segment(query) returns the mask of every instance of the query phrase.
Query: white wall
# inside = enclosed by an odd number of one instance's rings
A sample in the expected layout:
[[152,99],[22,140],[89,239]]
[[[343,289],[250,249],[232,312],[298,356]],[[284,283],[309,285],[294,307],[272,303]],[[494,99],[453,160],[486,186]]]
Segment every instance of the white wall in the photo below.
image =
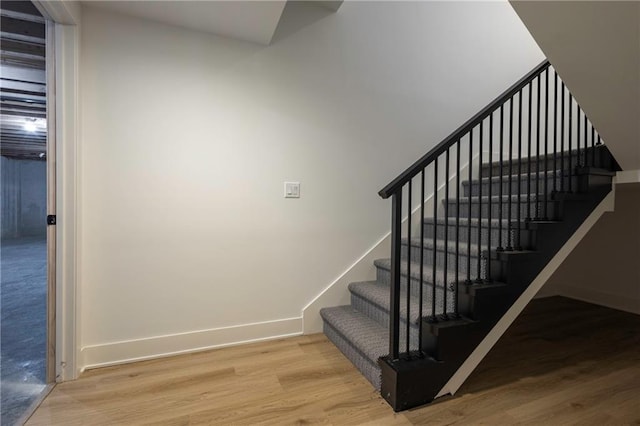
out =
[[[544,58],[508,3],[406,2],[346,2],[339,11],[283,36],[267,48],[85,8],[81,33],[81,148],[79,160],[79,209],[82,364],[90,366],[300,332],[302,308],[389,231],[390,203],[379,198],[376,191]],[[282,198],[284,180],[301,181],[301,199]]]
[[640,125],[638,119],[640,115],[640,1],[535,1],[511,0],[512,5],[580,104],[589,116],[623,169],[640,169]]

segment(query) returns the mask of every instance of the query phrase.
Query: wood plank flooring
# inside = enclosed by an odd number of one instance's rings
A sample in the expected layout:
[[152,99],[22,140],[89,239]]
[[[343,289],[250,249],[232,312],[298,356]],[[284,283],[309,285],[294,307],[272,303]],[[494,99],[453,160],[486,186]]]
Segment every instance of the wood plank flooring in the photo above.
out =
[[272,341],[88,371],[79,380],[58,385],[28,421],[28,425],[175,425],[202,424],[239,425],[271,424],[398,425],[496,425],[519,424],[544,425],[615,425],[640,424],[640,316],[558,297],[534,300],[493,349],[455,396],[444,398],[433,404],[396,414],[341,353],[321,334]]

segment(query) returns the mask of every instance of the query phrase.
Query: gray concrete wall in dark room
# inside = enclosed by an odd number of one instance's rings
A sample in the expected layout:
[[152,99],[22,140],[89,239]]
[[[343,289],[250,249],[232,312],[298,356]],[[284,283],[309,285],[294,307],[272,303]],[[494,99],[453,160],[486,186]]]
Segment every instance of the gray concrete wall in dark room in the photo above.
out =
[[17,238],[25,236],[46,236],[46,161],[16,159],[2,156],[0,160],[1,182],[1,238]]

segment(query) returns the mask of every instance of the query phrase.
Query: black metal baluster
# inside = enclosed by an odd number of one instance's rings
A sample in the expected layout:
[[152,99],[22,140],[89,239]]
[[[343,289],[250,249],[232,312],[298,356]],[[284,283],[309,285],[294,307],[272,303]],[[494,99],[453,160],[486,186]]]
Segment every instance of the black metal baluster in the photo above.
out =
[[540,118],[541,110],[541,77],[542,76],[538,75],[537,80],[537,91],[536,114],[536,182],[535,205],[535,216],[534,220],[540,220],[540,214],[539,216],[540,206],[539,194],[540,178],[540,130],[541,122]]
[[[522,250],[522,213],[528,218],[548,219],[549,192],[554,193],[557,188],[557,155],[560,148],[561,189],[564,190],[564,152],[569,152],[569,193],[573,185],[572,177],[579,167],[589,167],[589,126],[591,126],[591,165],[596,164],[596,146],[601,144],[599,135],[580,106],[576,104],[577,120],[573,117],[573,97],[569,91],[568,131],[565,135],[565,84],[562,83],[560,113],[558,107],[559,75],[553,69],[554,87],[550,93],[550,66],[546,61],[507,91],[501,98],[484,109],[379,192],[383,198],[392,197],[392,219],[389,351],[391,359],[413,355],[412,350],[417,343],[421,357],[423,344],[422,321],[418,322],[418,338],[411,338],[414,329],[410,322],[412,308],[421,320],[441,321],[458,315],[460,274],[464,273],[460,250],[464,234],[460,234],[461,215],[460,202],[467,202],[467,283],[489,281],[491,276],[492,233],[495,229],[492,220],[493,183],[494,113],[500,108],[500,145],[497,249],[502,250]],[[431,311],[429,316],[424,284],[425,278],[426,220],[425,196],[429,172],[433,172],[433,204],[432,289]],[[450,175],[452,148],[456,144],[456,160],[455,274],[447,275],[450,268],[448,239],[452,234],[450,217],[453,202],[450,202]],[[421,176],[420,201],[420,245],[412,246],[412,226],[417,226],[412,216],[413,180],[420,172]],[[462,186],[461,163],[464,159],[461,138],[469,134],[468,165],[468,186]],[[471,279],[472,221],[477,224],[477,277]],[[407,273],[406,298],[406,327],[400,328],[402,269]],[[473,196],[474,168],[473,132],[479,126],[477,194]],[[417,275],[412,258],[419,258],[419,304],[412,307],[412,276]],[[438,206],[440,157],[445,161],[443,191],[446,202],[443,207]],[[523,129],[523,105],[526,85],[529,85],[529,128]],[[488,173],[484,172],[485,119],[489,118]],[[444,243],[439,246],[438,218],[439,208],[443,208]],[[537,80],[536,124],[533,121],[533,80]],[[508,130],[508,183],[506,179],[504,137]],[[536,205],[535,216],[531,211],[532,179],[536,180],[534,198]],[[573,121],[576,120],[576,157],[573,156]],[[488,197],[488,215],[483,219],[483,195]],[[544,81],[544,129],[541,129],[543,77]],[[522,160],[527,155],[527,187],[523,180],[524,166]],[[407,196],[407,224],[403,224],[404,196]],[[509,126],[507,130],[504,116],[507,100],[509,104]],[[533,160],[533,125],[536,125],[536,153]],[[403,248],[404,226],[407,226],[407,250]],[[553,187],[549,187],[549,167],[553,167]],[[553,117],[550,117],[550,94],[553,98]],[[438,296],[440,279],[444,289],[443,296]],[[403,352],[400,341],[406,331],[406,340]],[[541,189],[541,161],[544,168],[543,173],[544,187]],[[473,204],[476,196],[478,213],[473,215]],[[505,212],[503,206],[505,193],[509,203]],[[403,264],[402,251],[406,252],[407,266]],[[553,149],[553,166],[551,164],[549,149]],[[483,189],[485,177],[489,185],[487,190]],[[522,192],[527,190],[527,199],[523,201]],[[531,161],[536,161],[534,177]],[[515,117],[516,97],[519,116]],[[525,150],[523,137],[527,137],[528,144]],[[506,243],[503,239],[503,230],[507,230]],[[483,228],[482,219],[487,221],[487,229]],[[438,258],[441,254],[445,258],[438,264]],[[563,143],[568,138],[568,151]],[[514,176],[517,160],[517,181]],[[543,212],[539,207],[540,202],[544,203]],[[487,241],[481,241],[487,231]],[[420,249],[420,254],[416,257],[415,249]],[[549,119],[554,121],[550,130]],[[463,189],[471,191],[465,196]],[[506,216],[507,226],[502,225]],[[433,170],[427,169],[433,162]],[[516,194],[514,183],[518,185]]]
[[[434,321],[437,321],[436,305],[437,269],[437,235],[435,232],[433,236],[432,275],[432,316]],[[438,179],[438,165],[439,157],[436,157],[434,161],[434,169],[433,200],[433,209],[434,223],[437,223],[438,214],[437,213],[437,203],[438,195],[437,191],[438,189],[437,185]],[[443,309],[446,310],[446,305]]]
[[548,133],[549,125],[548,127],[549,119],[549,68],[545,72],[545,120],[544,143],[544,184],[543,186],[544,190],[543,201],[544,199],[543,210],[543,220],[548,220],[548,151]]
[[503,191],[504,172],[503,167],[503,155],[504,149],[503,145],[504,135],[504,117],[503,104],[500,107],[500,130],[499,145],[500,149],[499,168],[500,171],[499,176],[499,195],[498,216],[499,222],[498,226],[499,230],[498,234],[498,245],[497,250],[501,251],[505,250],[502,244],[503,216],[503,201],[502,203]]
[[557,110],[558,102],[558,74],[554,71],[554,122],[553,131],[554,135],[553,146],[553,192],[557,192],[557,147],[558,125],[558,108]]
[[572,139],[572,128],[573,118],[572,116],[573,112],[572,110],[573,98],[570,92],[569,95],[569,105],[568,128],[568,142],[569,146],[568,161],[569,162],[568,167],[569,172],[568,191],[570,194],[572,191],[572,178],[573,174],[572,159],[572,150],[573,146]]
[[583,158],[584,156],[583,165],[585,168],[587,165],[587,146],[588,132],[587,134],[588,128],[588,124],[587,119],[586,112],[583,111],[584,121],[583,119],[583,124],[584,130],[583,128],[584,138],[584,151]]
[[456,262],[455,267],[455,278],[454,311],[454,317],[458,317],[458,305],[459,283],[459,261],[460,223],[460,191],[461,193],[460,178],[461,171],[460,162],[461,143],[459,139],[457,142],[456,157],[456,232],[455,255]]
[[400,342],[399,338],[400,330],[399,331],[400,323],[400,277],[401,248],[402,218],[402,188],[392,195],[392,221],[391,244],[391,263],[390,310],[390,327],[389,352],[394,360],[399,359],[399,350]]
[[561,171],[561,177],[560,188],[561,192],[564,192],[565,186],[565,170],[564,168],[565,152],[564,138],[565,136],[565,85],[562,81],[561,92],[561,115],[560,138],[561,157],[560,159],[561,163],[560,167]]
[[530,221],[533,217],[531,213],[531,148],[533,136],[532,115],[532,111],[533,107],[532,103],[533,95],[533,84],[532,82],[528,84],[529,88],[529,99],[528,106],[529,104],[528,117],[528,128],[529,132],[528,139],[528,144],[527,154],[528,158],[527,165],[527,214],[526,221]]
[[487,237],[487,261],[486,265],[485,278],[486,281],[491,281],[491,236],[492,228],[491,224],[492,216],[492,195],[493,161],[493,118],[494,112],[492,111],[489,117],[489,182],[488,197],[490,201],[489,204],[489,213],[487,217],[488,224]]
[[405,344],[406,348],[406,354],[408,355],[410,351],[410,310],[411,266],[411,254],[412,214],[412,178],[408,182],[407,209],[407,272],[407,280],[406,306],[407,317],[406,320],[406,340]]
[[[482,281],[481,276],[481,265],[482,261],[481,256],[481,237],[482,203],[482,177],[483,155],[483,121],[480,121],[479,132],[479,160],[478,173],[479,177],[478,186],[478,224],[477,222],[478,230],[477,235],[478,239],[477,248],[478,246],[477,261],[477,272],[476,283],[480,283]],[[488,203],[489,215],[491,211],[491,200],[489,199]]]
[[[443,280],[444,284],[443,289],[443,297],[444,315],[447,316],[447,311],[448,273],[448,228],[449,224],[448,220],[449,218],[448,203],[445,203],[444,210],[444,218],[445,222],[444,235],[444,245]],[[450,159],[449,148],[447,148],[445,158],[445,199],[448,199],[449,195],[449,165]]]
[[[467,234],[467,284],[471,284],[471,255],[470,251],[471,243],[471,229],[472,195],[470,191],[468,198]],[[469,133],[469,147],[468,170],[468,176],[469,188],[471,188],[472,180],[472,164],[473,158],[472,154],[473,138],[473,129],[471,129]]]
[[[424,212],[425,190],[425,169],[423,168],[421,172],[421,183],[420,200],[421,204],[420,213],[421,220],[420,233],[420,253],[419,282],[419,288],[418,321],[419,326],[418,337],[418,349],[421,355],[423,355],[422,350],[422,329],[423,307],[424,268],[424,226],[425,217]],[[437,229],[435,222],[433,224],[433,232],[436,233]],[[449,199],[445,199],[445,203],[448,203]]]
[[517,216],[515,233],[516,237],[516,242],[515,246],[516,250],[522,250],[521,241],[521,210],[522,168],[522,98],[523,92],[521,88],[518,95],[519,101],[518,124],[518,179],[517,205],[516,214]]
[[577,121],[576,130],[577,152],[576,167],[577,169],[582,166],[581,145],[581,111],[579,106],[576,102],[576,109]]
[[509,166],[507,206],[507,215],[508,213],[507,222],[508,226],[507,241],[507,245],[506,250],[509,251],[513,250],[512,227],[512,196],[511,198],[512,190],[513,159],[513,97],[511,97],[509,101],[510,107],[509,134],[509,154],[508,158],[509,162]]
[[591,159],[591,166],[595,168],[595,130],[592,123],[590,124],[591,128],[591,154],[592,152]]

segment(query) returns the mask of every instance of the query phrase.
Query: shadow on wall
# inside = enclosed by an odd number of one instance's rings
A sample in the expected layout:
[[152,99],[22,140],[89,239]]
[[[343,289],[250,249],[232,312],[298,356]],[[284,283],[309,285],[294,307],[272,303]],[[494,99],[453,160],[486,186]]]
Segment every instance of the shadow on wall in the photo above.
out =
[[3,239],[19,238],[24,237],[45,237],[46,233],[46,161],[17,159],[2,156],[0,165],[1,175],[1,235]]
[[624,184],[616,186],[615,210],[604,215],[594,226],[545,285],[546,291],[614,308],[640,314],[640,267],[637,262],[640,257],[640,184]]
[[[338,8],[341,2],[321,2],[297,1],[287,1],[276,30],[272,38],[271,44],[276,43],[294,34],[304,28],[334,13],[337,8],[333,9],[330,5],[336,3]],[[329,5],[324,5],[326,3]]]

